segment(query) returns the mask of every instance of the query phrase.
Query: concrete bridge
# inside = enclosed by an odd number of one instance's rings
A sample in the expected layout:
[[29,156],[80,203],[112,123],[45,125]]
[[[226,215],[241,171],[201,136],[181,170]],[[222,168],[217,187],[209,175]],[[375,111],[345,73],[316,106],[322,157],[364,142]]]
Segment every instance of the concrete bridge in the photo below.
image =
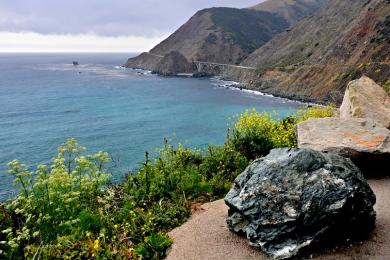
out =
[[223,70],[229,68],[235,68],[251,70],[255,70],[257,68],[253,67],[250,67],[237,65],[220,63],[211,62],[203,61],[193,61],[197,69],[198,73],[200,73],[202,72],[207,68],[206,70],[213,69],[214,67],[214,70]]

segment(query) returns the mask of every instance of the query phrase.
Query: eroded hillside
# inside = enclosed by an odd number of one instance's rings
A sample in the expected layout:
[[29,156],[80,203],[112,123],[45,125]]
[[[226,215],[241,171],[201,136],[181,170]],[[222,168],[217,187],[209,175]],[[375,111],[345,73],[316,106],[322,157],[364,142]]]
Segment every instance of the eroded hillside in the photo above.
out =
[[253,87],[276,94],[290,97],[335,102],[340,104],[347,82],[364,74],[368,75],[382,85],[386,85],[390,75],[390,2],[385,0],[331,0],[328,6],[324,7],[313,15],[302,20],[290,31],[282,33],[275,37],[269,42],[254,52],[242,63],[246,66],[253,66],[259,68],[254,75],[239,76]]

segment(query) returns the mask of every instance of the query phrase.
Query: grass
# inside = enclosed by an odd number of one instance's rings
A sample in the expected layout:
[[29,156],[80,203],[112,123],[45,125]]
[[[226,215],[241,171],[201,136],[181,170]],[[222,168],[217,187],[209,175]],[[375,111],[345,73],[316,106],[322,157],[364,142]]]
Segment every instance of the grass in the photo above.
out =
[[72,139],[60,146],[50,165],[39,165],[34,172],[28,170],[23,164],[16,160],[9,163],[9,172],[14,178],[14,186],[20,191],[17,197],[0,205],[0,259],[48,259],[60,257],[66,259],[78,258],[93,259],[163,259],[173,241],[167,236],[167,232],[184,223],[190,215],[192,203],[212,201],[223,197],[230,188],[233,180],[255,158],[265,155],[274,147],[296,147],[294,128],[297,123],[312,117],[326,117],[334,115],[333,108],[311,108],[297,113],[282,120],[275,120],[272,115],[251,110],[241,114],[229,131],[224,146],[210,146],[205,150],[191,149],[180,145],[175,147],[165,141],[156,158],[149,158],[149,154],[145,152],[145,159],[138,172],[130,175],[124,183],[113,185],[109,183],[111,175],[105,166],[109,161],[109,155],[103,152],[87,155],[85,148]]

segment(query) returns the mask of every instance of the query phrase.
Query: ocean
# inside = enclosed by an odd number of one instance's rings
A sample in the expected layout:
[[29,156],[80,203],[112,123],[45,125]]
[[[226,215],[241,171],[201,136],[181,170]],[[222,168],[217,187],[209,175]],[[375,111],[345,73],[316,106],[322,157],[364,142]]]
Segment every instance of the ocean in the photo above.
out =
[[[137,169],[146,151],[155,152],[157,147],[161,147],[164,138],[168,138],[174,144],[181,143],[187,146],[202,148],[210,144],[222,144],[225,140],[227,128],[232,122],[232,118],[247,109],[255,108],[259,111],[277,112],[281,117],[294,112],[302,104],[295,102],[254,93],[237,89],[234,82],[225,82],[216,78],[171,78],[160,77],[144,71],[127,69],[120,67],[132,54],[0,54],[0,196],[7,196],[12,190],[12,178],[7,173],[7,163],[14,159],[18,159],[32,169],[38,164],[47,164],[56,154],[56,148],[70,137],[76,138],[80,143],[88,148],[87,152],[105,151],[110,153],[114,162],[110,165],[114,181],[120,181],[129,170]],[[79,66],[73,66],[72,61],[79,61]]]

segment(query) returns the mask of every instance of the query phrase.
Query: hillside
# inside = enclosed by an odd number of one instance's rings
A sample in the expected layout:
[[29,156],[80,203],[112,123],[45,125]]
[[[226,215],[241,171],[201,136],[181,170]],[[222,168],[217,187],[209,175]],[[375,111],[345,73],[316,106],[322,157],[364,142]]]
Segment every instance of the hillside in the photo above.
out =
[[312,15],[298,22],[291,31],[281,33],[266,44],[251,54],[242,64],[246,66],[253,66],[259,68],[256,75],[251,77],[252,85],[258,89],[276,94],[308,97],[316,100],[329,101],[339,103],[343,95],[347,82],[360,76],[366,74],[382,85],[389,79],[390,73],[389,63],[390,59],[390,2],[385,0],[330,0],[329,5]]
[[[248,9],[223,8],[225,7],[204,9],[196,13],[191,19],[165,40],[152,49],[149,54],[145,53],[140,57],[129,59],[126,65],[128,67],[144,68],[153,70],[157,66],[156,61],[162,58],[158,56],[164,56],[173,51],[181,52],[189,61],[194,60],[233,64],[237,64],[243,61],[247,56],[270,40],[273,36],[286,30],[293,25],[296,21],[313,12],[321,6],[321,0],[301,1],[303,0],[296,0],[287,2],[281,1],[277,13],[263,5]],[[287,12],[290,15],[280,15]]]
[[269,12],[274,13],[282,17],[290,24],[294,24],[300,20],[305,16],[310,15],[323,6],[327,4],[328,0],[319,1],[317,0],[273,0],[271,1],[267,1],[254,6],[250,9],[261,11],[265,11]]
[[[214,62],[235,64],[241,62],[250,53],[258,48],[268,41],[277,33],[279,33],[289,27],[289,24],[283,19],[271,13],[245,9],[223,8],[213,8],[200,11],[193,16],[190,20],[169,37],[151,50],[149,53],[164,56],[173,51],[177,51],[181,53],[189,60],[201,60]],[[138,63],[138,58],[129,61],[126,65],[131,66]]]

